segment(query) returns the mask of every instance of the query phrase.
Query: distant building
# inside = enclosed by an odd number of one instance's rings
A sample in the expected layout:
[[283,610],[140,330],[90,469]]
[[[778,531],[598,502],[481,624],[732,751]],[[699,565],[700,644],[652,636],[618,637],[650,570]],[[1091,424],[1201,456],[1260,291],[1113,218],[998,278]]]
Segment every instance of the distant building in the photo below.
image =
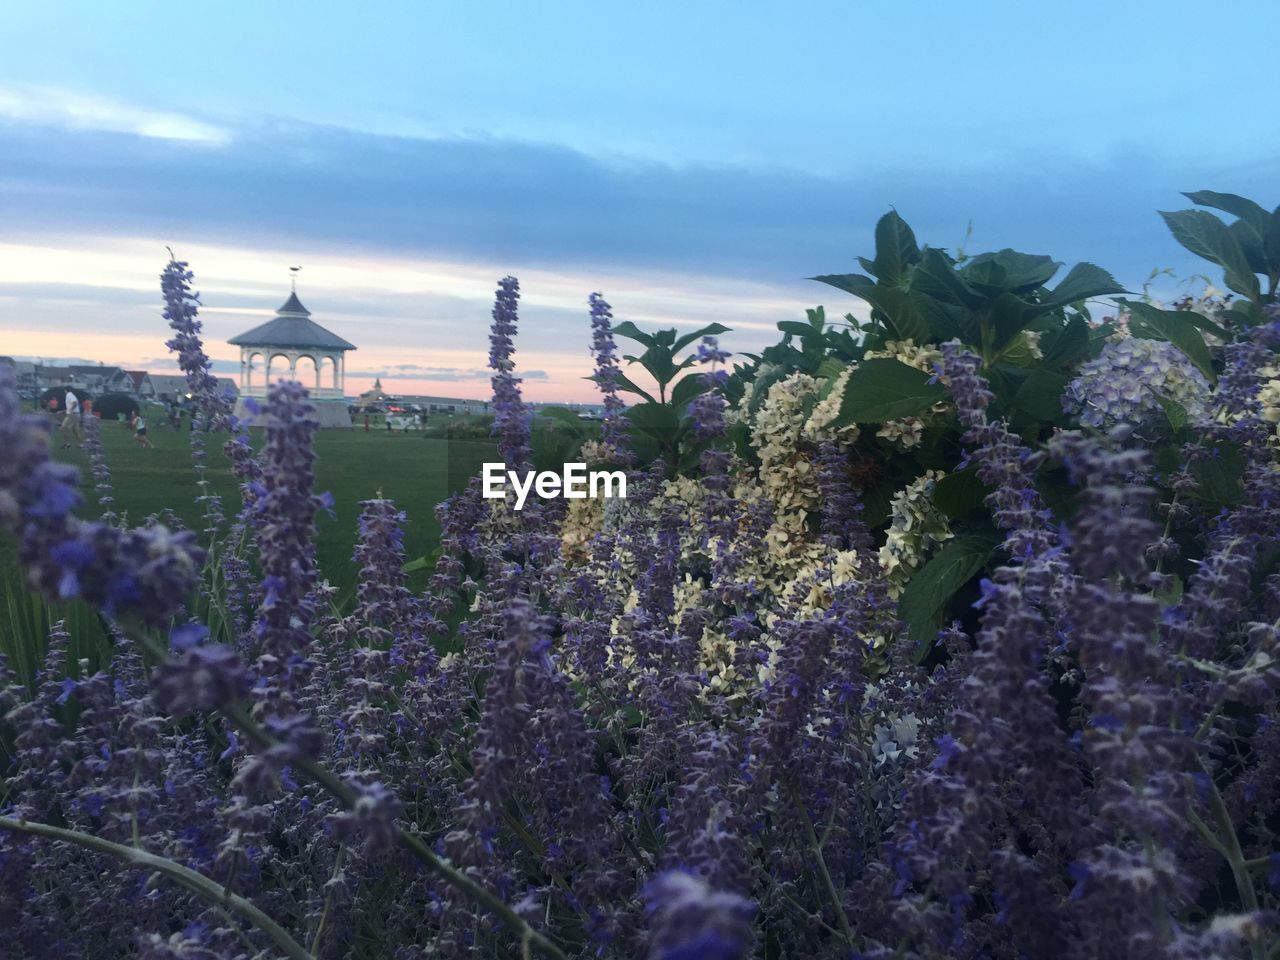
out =
[[311,320],[311,314],[301,303],[294,291],[279,309],[275,318],[257,327],[231,338],[228,342],[240,347],[241,372],[236,416],[252,420],[252,415],[243,401],[247,398],[263,399],[270,384],[283,378],[299,381],[307,387],[318,419],[323,427],[351,427],[344,391],[345,354],[356,346]]
[[72,376],[72,385],[81,387],[90,394],[96,396],[108,393],[132,393],[133,379],[118,366],[100,365],[72,365],[67,368]]
[[152,390],[151,397],[156,400],[168,403],[185,401],[189,392],[188,382],[184,374],[160,374],[150,373],[148,377]]
[[125,370],[126,375],[130,378],[132,385],[130,392],[134,397],[143,400],[150,399],[155,396],[155,388],[148,372],[135,370]]
[[385,392],[381,383],[380,378],[375,378],[375,382],[372,388],[359,395],[358,401],[362,405],[373,405],[381,403],[391,398]]

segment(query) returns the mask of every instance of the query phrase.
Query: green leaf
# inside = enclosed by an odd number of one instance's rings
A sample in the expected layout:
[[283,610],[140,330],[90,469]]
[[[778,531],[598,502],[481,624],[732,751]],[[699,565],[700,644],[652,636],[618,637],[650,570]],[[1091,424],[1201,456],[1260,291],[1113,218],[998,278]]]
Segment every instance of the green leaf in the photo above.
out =
[[1084,358],[1088,354],[1089,340],[1088,325],[1082,317],[1074,316],[1065,325],[1049,331],[1042,338],[1041,345],[1044,356],[1043,364],[1046,368],[1070,366]]
[[910,284],[911,290],[929,295],[942,302],[964,306],[972,308],[980,304],[984,298],[958,274],[954,267],[954,261],[942,251],[934,248],[927,248],[922,251],[920,263],[912,269]]
[[953,596],[985,567],[1000,542],[995,536],[972,534],[958,537],[949,542],[912,577],[899,600],[898,615],[907,625],[910,637],[916,645],[916,662],[924,660],[932,648],[944,614]]
[[812,279],[832,285],[864,300],[877,310],[897,339],[913,339],[918,343],[927,339],[929,331],[927,322],[919,315],[909,294],[899,288],[877,284],[868,277],[857,274],[819,276]]
[[623,356],[627,361],[641,364],[660,386],[664,387],[674,378],[681,368],[673,362],[673,351],[670,346],[656,343],[650,347],[639,357],[629,355]]
[[796,321],[785,320],[778,322],[777,327],[779,331],[803,338],[814,335],[814,330],[810,325]]
[[1249,222],[1238,220],[1228,226],[1229,232],[1233,235],[1239,244],[1249,268],[1252,273],[1268,274],[1269,270],[1264,250],[1264,243],[1263,236]]
[[991,489],[978,478],[974,469],[968,469],[949,474],[934,484],[932,502],[937,509],[951,519],[963,519],[982,506]]
[[822,378],[834,379],[844,372],[848,364],[834,357],[827,357],[822,362],[816,371],[815,376]]
[[623,321],[622,323],[616,324],[612,327],[612,332],[617,336],[621,336],[638,341],[647,347],[653,346],[655,342],[655,338],[651,335],[642,331],[638,328],[630,321]]
[[917,314],[923,319],[929,330],[928,341],[933,342],[943,342],[956,338],[969,342],[975,339],[976,330],[969,312],[964,306],[941,302],[930,295],[917,289],[911,289],[909,296]]
[[675,408],[671,404],[653,403],[646,403],[629,407],[626,412],[627,417],[637,429],[660,441],[665,442],[674,438],[680,427],[679,416]]
[[[654,397],[645,390],[640,387],[619,371],[614,374],[614,380],[621,390],[639,395],[649,402],[656,402]],[[587,379],[597,380],[594,376]]]
[[1203,210],[1187,210],[1174,212],[1160,212],[1175,239],[1191,252],[1223,267],[1225,283],[1234,291],[1255,300],[1259,297],[1260,291],[1257,277],[1250,269],[1245,255],[1236,238],[1219,218]]
[[929,374],[896,360],[887,358],[864,361],[852,371],[848,378],[839,413],[832,424],[838,426],[854,423],[877,423],[926,412],[933,404],[948,399],[948,391]]
[[970,259],[960,273],[970,285],[992,297],[1007,292],[1028,292],[1036,289],[1048,281],[1061,268],[1061,263],[1047,256],[1025,254],[1007,248],[997,252],[980,254]]
[[695,341],[705,336],[717,336],[724,333],[731,332],[731,329],[719,323],[715,322],[676,339],[672,346],[672,352],[677,353]]
[[909,226],[896,212],[892,210],[878,220],[875,229],[876,256],[869,270],[882,283],[892,286],[899,285],[908,267],[920,261],[920,253],[914,234]]
[[1188,422],[1188,413],[1184,405],[1172,398],[1166,396],[1155,390],[1148,388],[1161,407],[1174,433],[1178,433],[1186,427]]
[[1109,272],[1091,263],[1082,262],[1076,264],[1051,292],[1048,301],[1056,306],[1064,306],[1095,297],[1125,292]]
[[1212,383],[1216,383],[1216,374],[1213,369],[1211,353],[1196,325],[1188,317],[1188,311],[1166,311],[1140,301],[1121,301],[1131,312],[1130,330],[1133,335],[1141,338],[1169,341],[1179,348],[1187,357]]
[[862,291],[868,287],[874,288],[875,284],[873,278],[860,274],[842,274],[838,275],[821,275],[808,278],[829,285],[858,297],[863,297]]
[[1264,235],[1264,246],[1267,259],[1271,268],[1268,272],[1273,277],[1280,273],[1280,206],[1279,205],[1269,216]]
[[689,401],[706,392],[708,388],[701,374],[692,374],[686,376],[676,383],[670,394],[670,403],[678,409],[683,410]]
[[1235,444],[1224,442],[1216,446],[1211,457],[1193,464],[1190,470],[1200,483],[1194,496],[1220,506],[1235,506],[1243,500],[1242,480],[1245,464],[1242,454]]
[[1039,421],[1058,422],[1064,418],[1061,397],[1070,379],[1059,373],[1040,368],[1034,371],[1022,383],[1014,395],[1011,406],[1026,412]]
[[1259,235],[1265,235],[1269,216],[1266,210],[1252,200],[1233,194],[1203,190],[1205,191],[1186,192],[1182,194],[1197,205],[1215,208],[1230,214],[1251,225]]

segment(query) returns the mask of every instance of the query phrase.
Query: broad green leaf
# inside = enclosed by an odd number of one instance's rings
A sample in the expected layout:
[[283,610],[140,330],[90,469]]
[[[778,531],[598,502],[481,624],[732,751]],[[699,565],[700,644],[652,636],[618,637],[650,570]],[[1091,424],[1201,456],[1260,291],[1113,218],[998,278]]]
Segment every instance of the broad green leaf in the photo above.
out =
[[613,326],[611,331],[617,336],[621,336],[638,341],[647,347],[653,346],[655,341],[653,336],[639,329],[630,321],[624,321]]
[[624,359],[633,363],[640,363],[659,385],[664,387],[674,378],[681,368],[673,362],[673,352],[670,346],[655,343],[640,356],[626,355]]
[[629,407],[626,412],[627,417],[636,428],[661,441],[668,441],[674,437],[680,426],[678,413],[671,404],[645,403]]
[[910,283],[911,290],[929,295],[942,302],[975,308],[984,298],[960,276],[955,269],[953,260],[942,251],[935,248],[927,248],[922,251],[920,262],[912,269]]
[[920,260],[920,254],[914,233],[897,212],[892,210],[878,220],[875,229],[876,256],[870,271],[884,284],[895,286],[900,283],[908,267]]
[[[633,393],[642,397],[649,402],[655,402],[655,398],[645,390],[636,384],[622,373],[619,371],[614,373],[614,380],[620,390],[627,392]],[[594,375],[586,378],[598,383],[600,379]]]
[[821,378],[827,378],[834,379],[844,372],[848,365],[837,358],[831,357],[826,357],[819,366],[815,375]]
[[1264,250],[1264,237],[1249,223],[1243,220],[1238,220],[1228,226],[1229,232],[1233,235],[1239,244],[1249,268],[1254,273],[1267,274],[1269,270]]
[[1048,281],[1061,268],[1061,263],[1047,256],[1025,254],[1008,248],[997,252],[980,254],[970,259],[960,273],[971,286],[990,296],[996,296],[1004,292],[1028,292],[1036,289]]
[[1085,357],[1088,352],[1089,340],[1088,325],[1082,317],[1075,316],[1064,325],[1048,332],[1041,338],[1041,348],[1044,355],[1043,362],[1044,367],[1060,367],[1072,365]]
[[1245,255],[1236,238],[1219,218],[1203,210],[1187,210],[1174,212],[1160,212],[1178,242],[1191,252],[1223,267],[1225,281],[1228,287],[1238,293],[1256,300],[1260,294],[1257,277],[1250,269]]
[[1212,456],[1191,466],[1191,472],[1199,481],[1199,486],[1194,495],[1215,505],[1228,507],[1238,505],[1243,498],[1242,480],[1245,464],[1244,458],[1235,444],[1225,442],[1215,446]]
[[930,331],[928,323],[917,311],[913,299],[907,291],[894,287],[878,287],[875,294],[876,300],[870,300],[882,313],[886,322],[893,330],[899,340],[910,339],[918,344],[927,342]]
[[671,392],[670,403],[678,409],[683,409],[689,401],[707,391],[708,387],[702,375],[696,373],[685,376],[677,382]]
[[809,325],[796,321],[784,320],[777,323],[779,331],[801,337],[811,336],[814,332],[813,328]]
[[1188,425],[1188,413],[1184,405],[1170,397],[1165,396],[1154,389],[1149,388],[1165,414],[1170,426],[1175,434],[1181,431]]
[[839,275],[820,275],[808,278],[815,281],[821,282],[859,297],[863,297],[863,292],[866,288],[875,286],[874,280],[870,277],[860,274],[841,274]]
[[1216,374],[1213,369],[1211,353],[1195,323],[1190,320],[1187,311],[1166,311],[1140,301],[1122,301],[1131,313],[1130,329],[1133,335],[1144,339],[1166,340],[1178,347],[1187,357],[1212,383],[1216,382]]
[[937,509],[951,519],[963,519],[982,506],[991,489],[978,478],[974,469],[968,469],[949,474],[934,484],[932,502]]
[[877,284],[868,277],[857,274],[822,276],[810,278],[835,286],[864,300],[878,311],[897,339],[912,339],[919,343],[927,339],[929,331],[927,323],[917,312],[910,296],[899,288]]
[[1082,262],[1076,264],[1051,292],[1048,301],[1057,306],[1064,306],[1095,297],[1125,292],[1108,271],[1090,263]]
[[898,615],[907,625],[910,637],[916,644],[916,662],[924,661],[932,648],[944,614],[953,596],[985,567],[1000,542],[995,536],[972,534],[958,537],[947,543],[911,578],[899,600]]
[[1063,419],[1064,415],[1061,398],[1070,379],[1059,373],[1042,369],[1035,369],[1023,382],[1014,395],[1011,406],[1026,412],[1039,421],[1057,422]]
[[929,374],[894,359],[874,359],[864,361],[853,370],[848,378],[839,413],[832,425],[846,425],[852,423],[877,423],[923,413],[935,403],[948,399],[949,392]]
[[984,343],[997,350],[1007,344],[1041,314],[1055,308],[1049,305],[1030,303],[1014,293],[1005,292],[995,297],[986,310],[979,313],[985,317],[983,336]]
[[1265,234],[1269,217],[1267,211],[1254,201],[1234,194],[1204,191],[1184,192],[1185,196],[1195,204],[1219,209],[1236,217],[1252,226],[1259,235]]
[[916,312],[926,323],[929,333],[928,340],[932,342],[943,342],[956,338],[970,343],[975,339],[977,331],[970,313],[964,306],[941,302],[930,295],[917,289],[911,289],[909,295]]
[[1280,273],[1280,205],[1270,214],[1264,235],[1264,248],[1270,267],[1269,274],[1275,276]]
[[677,353],[695,341],[705,336],[717,336],[732,330],[728,327],[716,322],[684,335],[675,340],[672,346],[672,352]]

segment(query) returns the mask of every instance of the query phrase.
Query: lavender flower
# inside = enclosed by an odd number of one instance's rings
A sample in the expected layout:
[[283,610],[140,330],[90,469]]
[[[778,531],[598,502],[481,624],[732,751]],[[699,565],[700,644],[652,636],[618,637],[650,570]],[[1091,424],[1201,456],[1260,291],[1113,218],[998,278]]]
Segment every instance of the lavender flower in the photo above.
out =
[[82,598],[112,617],[136,617],[150,625],[161,625],[169,619],[191,593],[204,556],[189,533],[171,533],[160,525],[126,530],[79,520],[71,512],[82,504],[74,468],[52,462],[48,455],[49,423],[42,417],[23,414],[12,388],[11,372],[0,370],[0,447],[8,453],[0,467],[0,524],[22,535],[21,557],[30,585],[52,599]]
[[254,522],[257,530],[264,591],[254,635],[260,648],[258,666],[261,675],[273,679],[283,691],[295,688],[307,671],[305,653],[311,639],[310,630],[315,611],[313,592],[317,581],[314,543],[316,514],[327,502],[311,492],[314,479],[312,437],[317,428],[305,387],[293,381],[281,381],[270,388],[266,410],[266,440],[262,453],[262,487],[254,507]]
[[657,960],[742,960],[751,955],[754,943],[752,921],[756,905],[739,895],[716,891],[692,875],[677,871],[667,871],[652,881],[646,889],[646,897],[652,920],[649,959]]
[[107,463],[101,437],[101,423],[98,415],[85,416],[84,426],[85,438],[84,445],[95,482],[95,491],[99,505],[102,509],[101,518],[102,522],[114,525],[117,519],[113,506],[114,500],[110,469]]
[[161,275],[161,289],[165,304],[163,315],[175,335],[165,344],[170,351],[176,353],[179,365],[186,376],[189,388],[203,422],[204,429],[224,429],[231,412],[228,397],[219,389],[216,378],[210,373],[211,361],[204,351],[201,338],[202,324],[198,318],[199,294],[191,292],[190,283],[194,276],[187,263],[172,258]]
[[629,434],[624,402],[618,394],[623,375],[616,358],[616,346],[612,330],[612,315],[610,306],[599,293],[592,293],[589,298],[592,335],[591,351],[596,361],[594,379],[602,396],[605,410],[601,434],[602,443],[611,450],[616,461],[628,466],[634,459],[629,447]]
[[514,338],[517,331],[517,305],[519,298],[519,281],[509,275],[500,281],[496,294],[490,340],[489,366],[494,372],[492,378],[494,421],[493,431],[498,440],[499,454],[510,470],[528,470],[532,463],[532,452],[530,446],[531,414],[521,397],[520,387],[521,379],[514,374]]

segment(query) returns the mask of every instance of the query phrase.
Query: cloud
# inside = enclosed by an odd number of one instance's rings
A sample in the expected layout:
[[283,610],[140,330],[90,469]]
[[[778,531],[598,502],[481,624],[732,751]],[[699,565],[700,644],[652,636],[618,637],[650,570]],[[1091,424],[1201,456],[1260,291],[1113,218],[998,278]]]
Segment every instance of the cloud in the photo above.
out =
[[874,221],[893,205],[910,221],[923,243],[954,248],[973,222],[972,250],[1011,247],[1050,254],[1068,263],[1084,259],[1100,263],[1131,284],[1141,282],[1153,266],[1201,267],[1169,238],[1155,211],[1185,204],[1178,191],[1210,187],[1266,197],[1280,168],[1277,155],[1243,158],[1231,168],[1187,161],[1175,163],[1140,145],[1122,155],[1094,160],[1015,150],[977,169],[954,170],[942,156],[890,168],[871,163],[842,177],[823,177],[784,168],[734,165],[610,164],[563,147],[489,138],[425,140],[390,137],[302,124],[261,123],[241,129],[221,150],[192,152],[146,137],[123,138],[85,127],[68,133],[19,124],[11,133],[0,193],[9,235],[70,231],[103,233],[290,249],[304,262],[308,251],[343,251],[501,264],[514,272],[553,268],[606,277],[622,270],[668,272],[775,283],[854,268],[853,257],[872,253]]
[[233,139],[230,130],[178,113],[154,110],[83,92],[54,88],[34,87],[30,88],[0,88],[0,118],[19,123],[51,125],[77,131],[96,131],[162,140],[180,141],[218,147],[225,146]]
[[[475,368],[471,369],[448,367],[429,366],[417,364],[396,364],[386,368],[358,370],[348,370],[346,376],[369,379],[376,378],[384,380],[426,380],[444,382],[485,381],[487,384],[493,373],[490,369]],[[518,375],[525,380],[540,381],[547,381],[551,378],[545,370],[517,370]]]

